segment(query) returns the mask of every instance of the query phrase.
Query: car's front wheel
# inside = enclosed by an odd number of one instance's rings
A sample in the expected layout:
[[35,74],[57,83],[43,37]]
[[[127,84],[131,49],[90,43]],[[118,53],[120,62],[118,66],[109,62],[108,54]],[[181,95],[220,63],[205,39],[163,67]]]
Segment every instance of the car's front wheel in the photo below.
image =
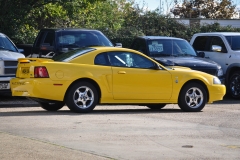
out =
[[66,96],[66,103],[69,109],[74,112],[84,113],[89,112],[93,110],[97,104],[98,100],[98,94],[96,89],[91,83],[87,82],[79,82],[71,86]]
[[200,84],[198,83],[193,82],[184,86],[181,91],[178,100],[178,104],[180,108],[184,111],[191,112],[198,112],[202,110],[207,102],[207,92],[205,88]]
[[231,96],[232,97],[236,99],[239,99],[240,97],[240,71],[236,71],[238,72],[234,72],[231,76],[229,82],[229,89]]
[[44,109],[48,111],[56,111],[62,108],[64,108],[62,107],[66,104],[63,102],[57,102],[51,103],[43,102],[39,102],[40,106]]
[[166,104],[151,104],[146,106],[149,108],[155,110],[159,110],[166,106]]

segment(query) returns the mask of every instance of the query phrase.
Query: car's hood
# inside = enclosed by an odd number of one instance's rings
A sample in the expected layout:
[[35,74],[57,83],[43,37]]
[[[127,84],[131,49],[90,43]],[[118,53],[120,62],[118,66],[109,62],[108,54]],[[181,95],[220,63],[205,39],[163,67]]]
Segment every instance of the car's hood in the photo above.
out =
[[205,58],[195,57],[155,57],[154,59],[165,66],[182,66],[192,68],[204,68],[208,67],[209,68],[213,68],[220,67],[217,63],[211,60]]
[[15,52],[4,50],[0,50],[0,59],[13,59],[24,58],[25,56],[21,53]]

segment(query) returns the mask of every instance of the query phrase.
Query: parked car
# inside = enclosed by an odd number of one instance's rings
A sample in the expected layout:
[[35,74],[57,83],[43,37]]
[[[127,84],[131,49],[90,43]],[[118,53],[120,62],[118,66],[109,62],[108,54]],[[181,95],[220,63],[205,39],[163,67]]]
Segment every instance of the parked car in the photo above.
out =
[[222,66],[223,72],[225,80],[225,84],[228,92],[233,98],[240,99],[240,33],[238,32],[210,32],[208,33],[198,33],[194,34],[190,41],[190,43],[204,58],[215,61],[216,62]]
[[223,83],[224,81],[223,72],[220,65],[213,61],[200,57],[190,44],[186,40],[179,38],[174,37],[156,36],[139,36],[134,39],[130,47],[130,48],[141,52],[157,61],[163,65],[168,66],[182,66],[191,68],[191,69],[200,71],[208,73],[218,77],[221,81]]
[[[66,28],[61,28],[57,29],[41,29],[37,36],[33,45],[31,54],[27,57],[51,58],[55,55],[61,54],[76,49],[84,47],[95,46],[114,46],[114,45],[101,31],[97,30],[88,29]],[[116,47],[121,47],[121,43],[116,43]],[[29,48],[29,44],[24,47]]]
[[78,112],[89,112],[93,110],[97,104],[133,104],[144,105],[152,109],[158,109],[163,108],[166,104],[177,103],[182,110],[194,112],[201,111],[204,107],[206,103],[212,103],[213,101],[222,100],[225,93],[225,87],[217,77],[203,72],[192,70],[189,68],[176,66],[166,67],[147,56],[137,51],[125,48],[107,47],[89,47],[71,51],[67,53],[57,56],[52,59],[40,58],[23,58],[19,59],[17,74],[17,78],[11,79],[11,87],[13,96],[20,96],[27,97],[38,102],[44,110],[55,111],[60,109],[66,104],[71,111]]
[[24,58],[25,56],[21,53],[19,53],[23,51],[21,49],[20,51],[10,39],[9,37],[2,33],[0,33],[0,95],[6,95],[11,96],[10,84],[9,82],[11,78],[15,77],[17,65],[18,63],[18,58]]

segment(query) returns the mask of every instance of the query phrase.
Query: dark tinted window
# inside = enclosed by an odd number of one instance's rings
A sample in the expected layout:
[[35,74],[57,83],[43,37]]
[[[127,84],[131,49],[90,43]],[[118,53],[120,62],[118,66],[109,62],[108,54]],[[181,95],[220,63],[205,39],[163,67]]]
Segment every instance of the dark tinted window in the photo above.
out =
[[57,45],[62,46],[77,47],[81,47],[98,46],[113,46],[113,45],[101,32],[95,31],[59,31],[61,32],[57,32]]
[[52,58],[54,61],[58,61],[67,62],[75,58],[87,53],[92,51],[96,49],[90,48],[81,48],[83,49],[79,49],[71,51],[70,51],[66,53],[55,56]]
[[240,50],[240,36],[226,36],[226,38],[232,50]]
[[94,64],[97,65],[103,65],[108,66],[111,64],[109,62],[107,53],[103,53],[99,54],[95,57]]
[[43,37],[45,32],[41,32],[38,36],[36,40],[37,40],[36,43],[36,47],[40,47],[41,41]]
[[54,40],[54,33],[52,32],[48,32],[45,38],[43,43],[46,45],[48,45],[53,46]]
[[133,43],[131,48],[133,49],[141,52],[147,54],[147,49],[146,51],[147,46],[146,48],[146,43],[144,39],[136,39]]
[[193,48],[198,51],[208,51],[206,49],[207,39],[208,41],[208,36],[200,36],[196,37],[196,38],[193,44]]

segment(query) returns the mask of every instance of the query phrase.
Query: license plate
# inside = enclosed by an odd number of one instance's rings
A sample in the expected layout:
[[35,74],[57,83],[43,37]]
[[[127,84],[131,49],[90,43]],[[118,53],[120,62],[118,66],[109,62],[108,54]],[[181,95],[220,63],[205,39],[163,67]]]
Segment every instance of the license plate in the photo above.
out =
[[8,83],[0,83],[0,90],[9,89],[10,89],[10,84]]
[[29,68],[23,67],[21,68],[22,74],[27,74],[25,75],[29,74]]

